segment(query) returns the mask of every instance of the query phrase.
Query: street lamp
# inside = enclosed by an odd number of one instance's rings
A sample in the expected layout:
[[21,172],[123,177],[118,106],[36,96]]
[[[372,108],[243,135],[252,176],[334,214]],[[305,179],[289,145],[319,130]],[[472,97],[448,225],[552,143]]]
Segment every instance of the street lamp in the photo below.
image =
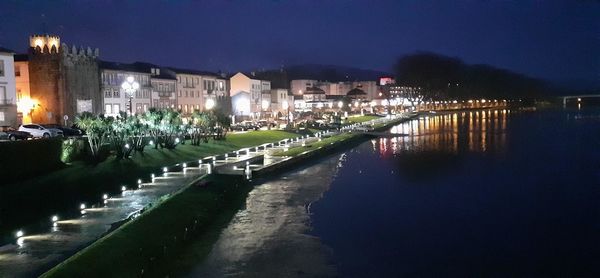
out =
[[[264,99],[263,99],[261,103],[261,107],[263,112],[263,115],[268,109],[270,104],[268,100]],[[264,118],[264,115],[263,116]]]
[[214,108],[215,104],[215,101],[211,98],[210,98],[206,100],[205,107],[206,110],[210,110]]
[[127,94],[129,98],[129,114],[133,116],[132,104],[132,100],[134,92],[139,89],[139,83],[135,81],[133,76],[128,76],[121,86],[122,88]]
[[286,119],[288,126],[289,124],[289,105],[287,100],[284,100],[282,103],[282,108],[287,111],[286,115]]

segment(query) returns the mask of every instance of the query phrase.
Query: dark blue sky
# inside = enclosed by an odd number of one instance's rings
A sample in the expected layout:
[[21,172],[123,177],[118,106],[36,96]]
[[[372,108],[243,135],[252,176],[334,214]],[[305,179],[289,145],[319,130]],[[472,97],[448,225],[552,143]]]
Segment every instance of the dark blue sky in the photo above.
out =
[[247,0],[209,1],[29,1],[1,0],[0,5],[0,45],[19,51],[26,51],[29,34],[42,32],[45,23],[48,32],[60,35],[64,42],[100,48],[102,59],[126,62],[138,60],[181,67],[226,71],[267,68],[306,63],[334,64],[389,71],[397,57],[420,50],[430,51],[460,58],[469,63],[484,63],[547,79],[577,79],[598,80],[600,76],[600,1],[384,1],[371,0],[359,1],[254,1]]

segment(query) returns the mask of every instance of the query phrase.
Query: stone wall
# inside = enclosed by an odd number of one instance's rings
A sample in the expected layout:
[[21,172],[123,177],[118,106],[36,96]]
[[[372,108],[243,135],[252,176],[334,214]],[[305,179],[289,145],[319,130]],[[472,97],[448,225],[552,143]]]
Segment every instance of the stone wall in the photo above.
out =
[[38,49],[30,48],[29,53],[30,95],[32,99],[36,100],[40,105],[33,110],[32,117],[32,123],[59,123],[62,116],[62,106],[63,100],[58,92],[62,89],[61,74],[61,55],[56,53],[42,52]]

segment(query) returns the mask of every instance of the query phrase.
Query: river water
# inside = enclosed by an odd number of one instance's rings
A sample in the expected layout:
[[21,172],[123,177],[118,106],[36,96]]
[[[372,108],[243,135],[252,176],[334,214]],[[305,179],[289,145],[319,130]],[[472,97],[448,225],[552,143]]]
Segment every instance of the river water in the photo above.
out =
[[223,232],[206,260],[198,265],[189,275],[195,277],[499,277],[598,277],[600,252],[600,110],[526,112],[510,110],[492,110],[433,115],[395,126],[390,132],[407,136],[373,139],[341,154],[333,155],[307,166],[258,183],[242,209]]

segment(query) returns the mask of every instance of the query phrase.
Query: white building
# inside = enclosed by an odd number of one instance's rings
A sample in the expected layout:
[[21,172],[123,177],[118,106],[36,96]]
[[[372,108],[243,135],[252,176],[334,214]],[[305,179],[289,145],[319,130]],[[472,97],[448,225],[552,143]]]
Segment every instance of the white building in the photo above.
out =
[[[262,110],[262,102],[263,92],[265,95],[270,94],[271,88],[270,81],[255,79],[254,75],[239,72],[230,78],[230,92],[232,99],[232,110],[235,115],[257,117],[259,117]],[[242,94],[242,96],[237,96],[238,94]],[[243,114],[239,113],[243,111]]]
[[17,126],[16,84],[15,77],[14,52],[8,49],[0,48],[0,126]]
[[129,95],[122,89],[122,85],[130,75],[140,85],[139,89],[134,93],[131,100],[133,113],[143,113],[150,107],[152,99],[151,98],[152,89],[151,76],[150,72],[146,72],[143,68],[137,67],[133,64],[125,64],[109,62],[100,62],[101,92],[103,94],[104,114],[108,116],[115,116],[122,112],[129,112]]
[[15,70],[16,92],[17,114],[17,120],[18,124],[25,124],[32,123],[31,115],[31,111],[35,108],[36,103],[34,103],[30,96],[30,87],[29,68],[28,57],[25,53],[20,55],[15,55]]
[[217,103],[217,100],[228,95],[227,92],[227,83],[225,79],[219,77],[217,74],[209,72],[174,68],[167,68],[177,77],[177,107],[185,114],[189,114],[196,110],[203,111],[206,109],[206,104],[208,99],[212,99],[213,103]]

